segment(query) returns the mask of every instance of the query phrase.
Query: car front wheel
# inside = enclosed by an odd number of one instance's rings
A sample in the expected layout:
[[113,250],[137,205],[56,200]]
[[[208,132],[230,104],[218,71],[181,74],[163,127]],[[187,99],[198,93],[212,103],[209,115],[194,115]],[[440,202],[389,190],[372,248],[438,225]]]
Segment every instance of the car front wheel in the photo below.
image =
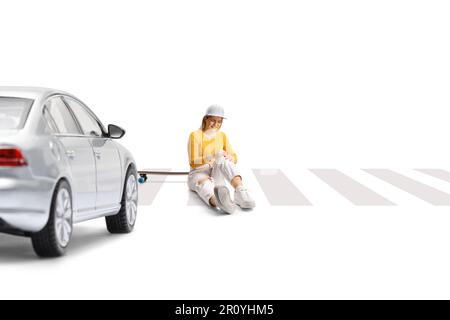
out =
[[106,221],[107,228],[110,233],[128,233],[132,231],[134,227],[137,215],[138,197],[137,175],[136,170],[131,167],[127,171],[121,203],[121,207],[119,212],[115,215],[105,217]]
[[57,257],[64,254],[71,238],[73,227],[73,218],[71,190],[69,185],[65,180],[60,181],[55,189],[52,199],[50,212],[48,221],[45,227],[40,231],[31,235],[32,244],[36,254],[42,257]]

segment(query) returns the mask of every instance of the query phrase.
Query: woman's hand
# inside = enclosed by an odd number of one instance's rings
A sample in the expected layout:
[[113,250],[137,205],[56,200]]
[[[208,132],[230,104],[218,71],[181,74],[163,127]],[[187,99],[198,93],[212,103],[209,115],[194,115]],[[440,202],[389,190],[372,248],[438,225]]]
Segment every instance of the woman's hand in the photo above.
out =
[[234,162],[234,158],[233,155],[232,155],[225,151],[223,151],[223,156],[227,159],[233,162]]
[[205,163],[211,166],[213,165],[215,161],[215,157],[211,156],[212,155],[207,155],[205,159]]

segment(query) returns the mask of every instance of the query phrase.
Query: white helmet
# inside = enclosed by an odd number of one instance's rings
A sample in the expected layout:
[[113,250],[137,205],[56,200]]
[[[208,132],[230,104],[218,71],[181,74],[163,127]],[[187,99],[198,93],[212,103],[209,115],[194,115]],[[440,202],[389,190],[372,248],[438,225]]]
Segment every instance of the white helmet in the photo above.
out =
[[226,119],[225,116],[224,109],[222,106],[215,104],[210,106],[209,106],[205,114],[205,116],[214,116],[221,117],[225,119]]

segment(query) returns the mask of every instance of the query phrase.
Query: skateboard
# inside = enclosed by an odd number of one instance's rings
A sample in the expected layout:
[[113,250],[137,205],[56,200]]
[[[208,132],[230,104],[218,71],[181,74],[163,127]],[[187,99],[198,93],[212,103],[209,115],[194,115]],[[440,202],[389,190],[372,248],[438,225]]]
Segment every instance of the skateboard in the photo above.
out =
[[148,179],[147,175],[188,175],[189,173],[190,172],[185,172],[177,171],[179,172],[173,171],[159,171],[145,170],[141,170],[143,171],[138,171],[138,173],[140,177],[138,178],[138,182],[142,184],[146,182]]

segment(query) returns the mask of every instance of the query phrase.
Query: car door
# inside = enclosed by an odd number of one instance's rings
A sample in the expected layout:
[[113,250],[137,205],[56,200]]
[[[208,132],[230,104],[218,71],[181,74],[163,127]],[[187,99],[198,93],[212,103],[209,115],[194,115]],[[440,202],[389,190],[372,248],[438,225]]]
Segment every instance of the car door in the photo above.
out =
[[95,162],[93,150],[89,140],[83,135],[73,116],[60,96],[49,99],[45,104],[44,111],[45,116],[51,118],[57,131],[55,135],[63,150],[67,157],[71,172],[72,183],[71,187],[74,206],[74,216],[75,220],[87,212],[95,210],[96,192],[96,185]]
[[106,212],[118,209],[120,202],[122,186],[122,166],[119,152],[113,141],[107,135],[103,127],[94,114],[81,102],[70,97],[64,97],[64,101],[68,104],[75,116],[84,134],[90,141],[95,155],[97,184],[96,210]]

